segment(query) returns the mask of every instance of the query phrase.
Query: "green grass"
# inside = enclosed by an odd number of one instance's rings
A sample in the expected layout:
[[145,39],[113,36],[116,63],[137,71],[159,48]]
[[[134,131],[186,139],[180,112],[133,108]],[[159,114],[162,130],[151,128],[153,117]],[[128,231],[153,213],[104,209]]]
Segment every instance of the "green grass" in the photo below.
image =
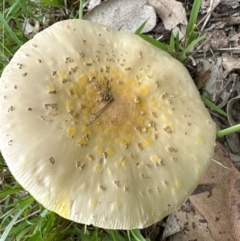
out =
[[41,16],[37,16],[32,13],[38,6],[34,3],[30,1],[16,0],[18,1],[9,0],[7,1],[2,1],[0,4],[2,11],[0,14],[0,29],[2,42],[1,40],[0,64],[1,73],[4,67],[9,61],[20,46],[28,40],[24,35],[22,28],[22,24],[25,19],[30,18],[40,22]]
[[[75,241],[79,240],[84,241],[110,240],[117,241],[143,241],[148,240],[141,234],[140,230],[119,231],[113,230],[105,230],[83,225],[69,221],[46,209],[34,200],[15,180],[9,171],[2,157],[0,157],[0,231],[1,241],[61,241]],[[27,41],[31,36],[25,36],[22,27],[23,22],[32,20],[37,21],[42,29],[48,27],[43,21],[46,16],[52,18],[51,23],[70,17],[79,18],[83,18],[83,8],[84,0],[81,0],[77,6],[75,1],[68,1],[70,16],[60,15],[56,16],[50,14],[58,9],[58,13],[63,12],[64,6],[62,0],[44,0],[37,4],[29,0],[7,0],[0,3],[2,11],[0,14],[1,45],[0,60],[0,70],[2,71],[19,47]],[[135,33],[147,41],[159,48],[167,51],[180,61],[186,60],[188,52],[196,46],[206,36],[198,35],[195,31],[197,17],[201,1],[194,1],[187,30],[186,37],[184,42],[180,42],[178,35],[175,38],[172,34],[169,43],[162,43],[146,35],[140,34],[141,30],[145,24],[144,22]],[[217,132],[218,137],[240,130],[240,125],[228,129]],[[218,108],[205,98],[203,97],[204,103],[214,110],[226,116],[226,113]]]
[[85,2],[85,0],[80,0],[79,2],[79,6],[78,17],[79,19],[83,19],[83,6]]
[[188,52],[193,49],[196,45],[206,37],[206,35],[198,35],[198,34],[195,30],[195,28],[199,11],[201,4],[201,0],[195,0],[192,7],[189,20],[187,27],[185,38],[185,39],[182,43],[179,39],[179,37],[178,33],[175,37],[172,33],[171,35],[169,43],[162,43],[146,35],[140,33],[139,29],[143,29],[143,28],[146,23],[146,21],[136,32],[137,36],[138,35],[145,40],[155,46],[169,53],[175,58],[182,62],[186,60]]

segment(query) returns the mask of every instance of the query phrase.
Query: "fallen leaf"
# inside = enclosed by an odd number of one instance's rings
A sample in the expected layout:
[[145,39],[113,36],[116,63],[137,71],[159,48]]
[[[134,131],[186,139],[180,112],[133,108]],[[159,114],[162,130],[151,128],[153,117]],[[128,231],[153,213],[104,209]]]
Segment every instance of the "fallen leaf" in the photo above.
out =
[[225,69],[224,76],[225,78],[228,74],[228,73],[236,69],[240,69],[240,62],[238,58],[231,57],[229,54],[225,53],[223,53],[222,56],[223,63],[222,64],[224,69]]
[[208,229],[208,225],[206,220],[203,215],[195,209],[189,201],[188,201],[183,204],[179,210],[175,212],[175,215],[183,233],[187,236],[187,241],[193,240],[206,241],[215,241],[211,236],[210,230]]
[[222,4],[232,6],[230,7],[235,8],[239,6],[240,6],[240,1],[238,0],[221,0],[221,2]]
[[180,25],[178,28],[178,26],[174,28],[173,28],[171,32],[174,36],[175,38],[178,34],[178,37],[180,41],[184,39],[186,32],[186,26],[184,25]]
[[172,236],[167,240],[171,241],[188,241],[188,240],[184,233],[182,232],[178,232],[180,233],[177,233]]
[[231,47],[236,48],[240,48],[239,40],[240,38],[240,33],[236,33],[238,34],[234,34],[229,40],[231,43]]
[[240,16],[235,16],[237,17],[233,16],[230,16],[227,21],[225,26],[229,26],[238,25],[240,24]]
[[25,20],[23,24],[23,27],[24,35],[28,37],[31,37],[40,31],[40,25],[38,21],[33,20],[33,24],[30,24],[30,22],[26,20]]
[[240,239],[240,203],[239,199],[240,195],[240,180],[239,176],[237,180],[236,180],[232,178],[229,183],[229,185],[231,188],[229,194],[230,192],[229,198],[231,210],[231,217],[233,225],[234,233],[235,231],[236,240],[239,241]]
[[[224,21],[218,25],[217,24],[216,29],[225,29],[225,28],[230,26],[239,25],[240,21],[240,17],[238,16],[230,16],[226,19],[224,19]],[[214,16],[217,18],[217,17],[216,13]]]
[[[228,121],[231,126],[237,125],[238,122],[240,122],[238,117],[239,117],[239,113],[240,107],[239,102],[240,104],[240,95],[237,96],[229,100],[227,104],[227,109],[226,109],[228,116]],[[234,117],[236,117],[237,121],[236,121]],[[239,152],[240,150],[240,145],[239,147]],[[234,108],[235,106],[236,104],[236,108]],[[235,114],[235,115],[233,114],[234,112]]]
[[166,29],[168,30],[172,30],[174,28],[179,24],[187,25],[187,21],[186,12],[182,4],[183,3],[178,2],[175,0],[148,0],[148,1],[155,9],[157,13],[162,20]]
[[213,31],[213,33],[210,39],[210,44],[212,49],[214,50],[222,48],[227,48],[229,44],[229,38],[230,37],[226,36],[226,32],[222,30],[215,30],[217,31]]
[[[216,6],[222,1],[224,0],[204,0],[206,1],[202,1],[201,5],[201,9],[206,9],[207,7],[208,11],[210,7],[213,8],[211,7]],[[230,0],[226,0],[228,1]],[[236,0],[232,0],[234,1]]]
[[[220,4],[221,1],[224,1],[222,0],[221,0],[206,0],[202,1],[201,5],[201,9],[207,9],[208,11],[215,8],[218,4]],[[230,0],[226,0],[228,1]],[[232,0],[234,1],[236,0]]]
[[198,89],[200,89],[205,86],[205,84],[208,80],[210,78],[211,72],[212,71],[210,67],[208,70],[204,71],[198,71],[196,72],[196,76],[194,81]]
[[205,83],[205,87],[208,92],[211,96],[212,97],[212,101],[215,102],[219,98],[218,93],[220,93],[222,89],[225,84],[223,76],[222,62],[222,58],[220,57],[215,57],[217,58],[210,63],[208,60],[204,59],[203,60],[203,69],[200,69],[200,71],[204,71],[205,72],[209,70],[211,67],[211,73],[209,77],[207,82]]
[[170,214],[167,219],[165,227],[162,238],[163,240],[170,236],[171,236],[181,231],[179,226],[176,220],[176,217],[172,214]]
[[233,133],[226,136],[226,138],[227,144],[229,148],[233,153],[238,154],[240,153],[240,143],[239,134],[237,133]]
[[135,32],[144,22],[144,21],[148,20],[145,26],[141,32],[148,32],[153,29],[156,24],[156,15],[155,11],[153,7],[148,5],[146,0],[109,0],[100,4],[94,8],[88,13],[83,18],[87,20],[105,25],[117,30],[120,29],[123,31],[131,32]]
[[[193,195],[189,198],[189,202],[187,202],[175,213],[179,224],[190,241],[191,240],[196,239],[200,241],[212,241],[210,240],[219,241],[240,241],[240,234],[239,230],[240,224],[240,173],[234,166],[232,162],[229,158],[228,152],[226,150],[219,142],[216,146],[214,158],[221,164],[219,164],[212,162],[209,167],[204,178],[201,183],[200,193]],[[186,209],[186,205],[190,205],[191,209]],[[205,190],[201,188],[204,186]]]
[[235,167],[240,171],[240,155],[234,154],[230,152],[229,155],[230,153],[230,157],[233,162]]

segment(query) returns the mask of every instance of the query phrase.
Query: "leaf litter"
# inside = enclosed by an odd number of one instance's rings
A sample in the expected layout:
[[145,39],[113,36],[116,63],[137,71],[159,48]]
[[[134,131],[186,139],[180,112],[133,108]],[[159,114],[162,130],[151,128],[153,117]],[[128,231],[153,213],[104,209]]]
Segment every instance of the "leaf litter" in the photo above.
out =
[[186,12],[182,4],[182,3],[179,2],[175,0],[148,0],[148,2],[152,5],[159,16],[163,22],[164,25],[167,30],[171,30],[175,28],[177,25],[182,24],[186,26],[187,25],[187,21]]
[[223,241],[239,241],[240,239],[240,192],[240,174],[233,164],[226,149],[221,144],[217,143],[215,149],[215,153],[213,159],[219,163],[213,161],[210,165],[202,181],[187,202],[179,209],[175,213],[178,223],[186,236],[188,237],[188,240],[192,240],[196,239],[201,241],[205,240],[212,241],[210,240]]

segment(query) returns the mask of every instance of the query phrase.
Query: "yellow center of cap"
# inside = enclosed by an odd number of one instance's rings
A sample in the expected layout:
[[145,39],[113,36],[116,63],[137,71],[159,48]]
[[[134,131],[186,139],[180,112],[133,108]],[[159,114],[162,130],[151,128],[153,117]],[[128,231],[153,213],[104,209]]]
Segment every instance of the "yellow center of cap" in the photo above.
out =
[[106,157],[113,156],[115,153],[114,147],[109,145],[115,143],[119,144],[126,149],[137,139],[137,147],[141,150],[145,147],[150,146],[154,137],[154,125],[148,123],[153,123],[152,119],[151,108],[155,104],[154,100],[146,102],[149,91],[148,85],[140,85],[141,79],[138,74],[138,82],[128,77],[130,69],[126,69],[126,73],[120,71],[114,67],[101,67],[97,70],[91,71],[87,74],[83,74],[73,77],[62,71],[57,72],[61,88],[56,92],[60,92],[60,98],[65,98],[65,105],[60,106],[59,109],[63,114],[62,129],[66,131],[66,136],[76,141],[76,145],[80,147],[93,146],[96,151],[104,154],[107,145],[109,151],[105,153]]

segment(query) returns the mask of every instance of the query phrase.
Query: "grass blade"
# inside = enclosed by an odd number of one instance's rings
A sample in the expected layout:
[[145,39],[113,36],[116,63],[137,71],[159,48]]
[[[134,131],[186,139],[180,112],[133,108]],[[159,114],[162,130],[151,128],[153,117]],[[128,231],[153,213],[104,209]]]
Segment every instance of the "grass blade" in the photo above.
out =
[[30,204],[28,203],[27,205],[18,211],[18,212],[11,221],[5,229],[0,240],[0,241],[4,241],[6,240],[9,233],[14,225],[16,221],[19,217]]
[[172,32],[170,37],[169,50],[172,52],[176,51],[175,50],[175,38],[173,32]]
[[78,16],[79,14],[79,19],[83,19],[83,6],[85,2],[85,0],[80,0],[79,5],[79,9],[78,14],[79,12]]
[[217,137],[222,137],[226,135],[234,133],[240,131],[240,124],[234,126],[218,131],[217,133]]
[[135,32],[135,34],[139,35],[140,33],[141,35],[141,32],[145,26],[149,19],[148,17],[147,21],[146,19]]
[[221,109],[206,98],[203,96],[201,96],[201,98],[205,105],[212,109],[213,110],[219,113],[220,114],[224,115],[224,116],[228,117],[227,113],[225,112]]
[[130,230],[127,230],[128,241],[131,241],[131,234]]
[[179,31],[176,36],[176,40],[175,43],[176,47],[175,45],[176,52],[179,52],[180,50],[180,44],[179,35]]
[[179,61],[182,62],[187,58],[186,55],[190,50],[194,48],[194,46],[204,39],[206,36],[206,34],[203,35],[191,42],[191,44],[190,44],[183,50],[181,54],[178,58]]
[[189,38],[192,32],[194,32],[195,25],[197,20],[198,15],[202,0],[194,0],[194,1],[190,15],[190,16],[187,28],[186,35],[186,46],[188,46],[191,42],[190,43]]
[[23,189],[22,187],[15,187],[17,188],[13,188],[1,191],[0,196],[1,199],[7,197],[9,195],[17,193],[20,191],[24,190]]
[[48,5],[53,7],[57,7],[62,8],[63,6],[63,2],[59,0],[42,0],[42,2]]
[[104,230],[112,237],[113,241],[126,241],[126,239],[125,239],[121,236],[117,230]]
[[5,19],[1,12],[0,13],[0,23],[1,21],[4,27],[10,35],[15,42],[17,43],[19,47],[23,44],[22,43],[14,32],[9,25]]
[[156,47],[161,49],[165,51],[168,51],[168,45],[167,45],[156,40],[155,39],[143,34],[138,34],[138,36],[139,36],[148,42]]
[[119,240],[117,236],[117,231],[115,230],[109,230],[108,234],[109,233],[110,234],[114,241],[119,241]]
[[16,15],[16,14],[19,10],[19,5],[21,1],[22,0],[17,0],[17,2],[16,0],[10,8],[9,8],[5,17],[5,20],[8,22],[12,17],[12,16]]
[[98,241],[99,240],[98,235],[98,228],[95,228],[95,229],[92,235],[91,240],[92,241]]
[[131,234],[132,234],[136,241],[145,241],[149,239],[145,239],[142,235],[139,229],[133,229],[135,230],[130,230]]

